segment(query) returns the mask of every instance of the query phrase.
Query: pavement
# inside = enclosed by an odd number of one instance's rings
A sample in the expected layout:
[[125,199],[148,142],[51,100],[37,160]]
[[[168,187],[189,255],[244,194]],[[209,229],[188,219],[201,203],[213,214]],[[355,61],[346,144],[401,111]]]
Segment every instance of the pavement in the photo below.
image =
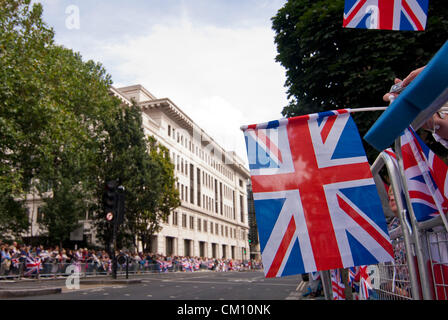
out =
[[[70,280],[67,282],[67,278],[63,277],[56,278],[47,278],[33,279],[23,278],[19,280],[0,280],[0,298],[12,298],[34,296],[41,296],[65,292],[68,288],[67,283],[70,285]],[[79,283],[80,287],[85,288],[101,285],[127,285],[141,283],[141,279],[112,279],[109,277],[100,276],[100,277],[80,279]]]

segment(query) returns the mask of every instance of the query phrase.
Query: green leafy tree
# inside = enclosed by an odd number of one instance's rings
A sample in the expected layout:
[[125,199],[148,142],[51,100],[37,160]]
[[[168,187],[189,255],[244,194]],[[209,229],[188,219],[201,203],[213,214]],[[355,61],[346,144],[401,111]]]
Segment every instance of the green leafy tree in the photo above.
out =
[[[111,84],[110,77],[101,65],[92,61],[83,62],[80,54],[54,44],[54,32],[42,21],[42,6],[38,4],[31,5],[29,0],[0,0],[0,62],[1,66],[0,81],[0,193],[5,195],[4,199],[15,199],[36,189],[45,191],[49,182],[53,187],[53,198],[43,197],[45,216],[42,223],[49,233],[51,239],[61,241],[68,237],[67,230],[75,226],[73,214],[82,216],[82,204],[92,199],[95,187],[95,170],[98,157],[99,143],[104,137],[103,119],[107,119],[120,108],[118,100],[110,96],[108,89]],[[7,205],[7,201],[0,201],[0,224],[14,216],[20,221],[24,220],[23,201],[18,201],[15,206]],[[26,230],[25,224],[11,224],[11,231]],[[70,191],[70,197],[62,194]],[[69,206],[73,206],[71,210],[65,210]]]
[[70,233],[80,226],[79,221],[84,217],[87,209],[86,204],[83,200],[83,190],[81,185],[74,185],[72,177],[60,177],[57,182],[49,192],[51,196],[44,198],[45,203],[42,209],[42,217],[40,221],[38,221],[44,228],[44,234],[48,237],[49,243],[54,244],[58,244],[61,248],[64,242],[70,239]]
[[153,207],[148,210],[141,211],[136,220],[135,226],[139,238],[142,242],[144,251],[149,247],[151,236],[161,230],[161,222],[167,220],[172,210],[180,205],[179,192],[175,186],[176,179],[174,175],[174,165],[170,158],[168,149],[157,142],[155,138],[151,136],[148,139],[148,147],[151,160],[154,161],[158,170],[158,179],[152,181],[152,187],[156,195]]
[[25,209],[23,205],[23,201],[18,200],[13,197],[8,193],[0,194],[0,238],[4,240],[12,240],[20,238],[23,231],[28,229],[29,225],[28,217]]
[[[179,196],[174,187],[175,182],[173,165],[170,160],[168,150],[157,144],[156,139],[145,137],[142,124],[142,116],[140,107],[134,105],[130,107],[126,107],[114,117],[111,121],[107,122],[106,129],[108,136],[103,142],[103,162],[99,169],[98,192],[96,198],[100,199],[106,182],[110,180],[118,180],[125,188],[125,212],[124,223],[119,229],[117,239],[120,246],[137,245],[136,240],[141,240],[144,246],[147,247],[151,235],[159,230],[160,223],[169,213],[171,209],[179,205]],[[99,235],[107,247],[112,241],[112,225],[106,222],[103,209],[98,207],[96,221]]]
[[[24,201],[16,202],[13,206],[11,201],[20,196],[29,188],[33,167],[37,168],[36,161],[37,155],[42,153],[40,137],[46,132],[51,132],[50,123],[53,117],[48,107],[39,93],[39,88],[42,84],[35,71],[40,68],[39,60],[43,55],[45,47],[52,44],[53,32],[43,24],[41,19],[42,7],[37,5],[30,8],[29,1],[22,1],[0,0],[0,66],[1,70],[0,75],[0,193],[3,199],[0,203],[0,222],[5,233],[11,232],[16,233],[27,229],[27,224],[16,225],[7,223],[13,217],[20,220],[24,220],[25,210],[23,206]],[[43,73],[43,69],[38,71]]]
[[[50,182],[52,186],[53,196],[48,198],[42,195],[45,203],[43,224],[46,228],[50,240],[61,242],[69,239],[69,233],[78,227],[78,221],[84,217],[90,203],[95,200],[96,178],[97,174],[96,169],[101,160],[98,155],[102,140],[106,138],[104,123],[112,115],[120,111],[119,101],[109,95],[110,78],[100,64],[90,61],[84,62],[80,55],[62,47],[54,46],[49,49],[48,56],[52,56],[49,60],[48,70],[52,78],[48,80],[55,85],[50,87],[47,93],[62,110],[66,122],[61,130],[65,130],[66,135],[59,140],[54,136],[52,144],[48,148],[50,156],[40,161],[37,177],[44,187]],[[66,85],[62,86],[56,85],[62,82]]]
[[[445,14],[448,10],[448,2],[441,0],[430,0],[426,32],[403,32],[379,30],[351,29],[342,28],[344,0],[320,0],[316,1],[300,0],[289,0],[272,19],[278,54],[276,58],[286,70],[286,84],[289,104],[283,108],[282,114],[287,117],[342,108],[358,108],[384,106],[383,96],[389,89],[395,77],[403,78],[411,71],[426,64],[448,38],[448,22]],[[355,120],[362,136],[363,136],[379,116],[378,112],[365,112],[353,115]],[[367,144],[367,150],[371,157],[377,153]]]

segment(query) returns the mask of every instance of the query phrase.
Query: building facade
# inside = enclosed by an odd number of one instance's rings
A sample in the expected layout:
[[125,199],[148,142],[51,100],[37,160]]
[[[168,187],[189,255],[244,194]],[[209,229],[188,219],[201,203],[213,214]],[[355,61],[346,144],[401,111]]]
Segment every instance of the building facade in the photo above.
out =
[[[168,98],[158,99],[140,85],[110,89],[111,94],[117,97],[126,105],[131,106],[133,99],[142,109],[144,134],[154,136],[158,142],[170,150],[170,155],[175,167],[175,175],[182,205],[175,209],[162,224],[162,230],[152,237],[150,252],[170,256],[193,256],[215,258],[250,259],[247,187],[250,175],[242,160],[233,152],[227,152],[221,147],[176,105]],[[36,239],[42,232],[39,223],[41,214],[40,209],[44,202],[35,194],[28,194],[25,199],[31,226],[25,238]],[[74,241],[84,240],[88,243],[97,244],[96,231],[90,219],[92,213],[86,212],[86,217],[81,222],[82,226],[71,234],[70,238]],[[47,196],[52,197],[51,190]]]
[[151,252],[165,255],[194,256],[220,258],[249,259],[249,227],[247,197],[247,186],[250,175],[242,160],[233,152],[228,152],[221,147],[202,129],[168,98],[158,99],[139,84],[122,88],[112,88],[111,93],[121,99],[123,103],[130,105],[133,99],[142,109],[143,125],[145,134],[154,136],[158,142],[170,150],[170,155],[175,167],[175,174],[181,201],[181,206],[172,211],[167,221],[164,221],[162,230],[154,236],[151,242]]

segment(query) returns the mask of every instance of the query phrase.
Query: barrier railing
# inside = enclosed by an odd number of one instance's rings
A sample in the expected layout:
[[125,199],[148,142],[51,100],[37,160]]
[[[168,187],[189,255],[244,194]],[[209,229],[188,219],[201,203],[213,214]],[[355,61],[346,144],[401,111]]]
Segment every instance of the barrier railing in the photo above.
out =
[[[394,229],[390,231],[390,236],[394,252],[394,263],[382,263],[378,265],[379,273],[379,285],[374,283],[375,298],[383,300],[397,300],[420,299],[419,283],[417,268],[415,258],[415,244],[412,237],[412,230],[406,219],[407,213],[405,204],[401,195],[402,186],[401,177],[397,164],[388,153],[382,152],[378,157],[372,166],[372,173],[374,176],[379,195],[386,215],[390,219],[397,215],[399,220],[399,225]],[[398,212],[394,213],[389,208],[387,193],[379,173],[384,167],[390,179]]]
[[395,147],[397,151],[397,162],[388,153],[382,152],[371,167],[386,218],[390,218],[394,215],[389,208],[387,193],[379,173],[384,167],[387,171],[397,206],[396,216],[399,220],[399,226],[389,231],[395,258],[393,263],[379,263],[374,269],[372,283],[373,293],[369,299],[390,300],[448,300],[448,233],[445,226],[445,217],[440,215],[423,222],[416,221],[408,191],[401,158],[401,146],[398,138]]
[[[77,271],[80,277],[107,276],[112,274],[112,266],[110,262],[104,263],[42,263],[37,267],[27,267],[25,263],[20,262],[10,266],[9,270],[1,270],[0,275],[0,280],[28,278],[49,278],[66,277],[72,274],[73,269]],[[259,270],[260,268],[254,267],[250,268],[246,266],[240,265],[236,266],[231,269],[227,266],[226,268],[217,268],[208,264],[185,265],[181,263],[162,264],[158,263],[140,263],[133,261],[126,266],[126,264],[117,264],[117,275],[132,274],[142,274],[159,273],[182,272],[215,271],[238,271]]]
[[426,239],[430,254],[428,263],[432,282],[432,289],[434,293],[434,299],[439,300],[448,300],[448,234],[440,229],[437,231],[427,232]]
[[[448,234],[444,222],[446,218],[440,215],[423,222],[416,221],[406,184],[400,152],[397,152],[397,161],[393,160],[391,156],[386,153],[382,152],[371,167],[374,178],[386,217],[391,218],[395,215],[399,220],[399,226],[389,231],[394,251],[394,263],[383,263],[373,266],[371,274],[373,293],[368,299],[389,300],[448,300]],[[384,167],[387,171],[397,206],[396,216],[389,208],[387,192],[379,174]],[[326,299],[332,299],[331,291],[331,283],[329,277],[323,277]],[[401,149],[400,142],[396,141],[396,151]]]

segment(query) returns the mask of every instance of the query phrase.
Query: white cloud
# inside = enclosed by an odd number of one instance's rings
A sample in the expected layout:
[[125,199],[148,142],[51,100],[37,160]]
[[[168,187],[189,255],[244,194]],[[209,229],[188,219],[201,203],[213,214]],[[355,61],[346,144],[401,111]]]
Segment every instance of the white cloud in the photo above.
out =
[[[112,78],[116,87],[141,84],[159,98],[168,97],[187,114],[225,149],[236,151],[242,159],[246,159],[243,133],[238,129],[242,125],[264,122],[280,118],[282,109],[287,103],[284,85],[285,79],[284,70],[275,60],[276,51],[270,19],[286,0],[266,0],[222,1],[218,0],[192,1],[136,0],[128,4],[118,0],[98,1],[58,0],[33,0],[43,3],[45,19],[56,31],[56,42],[81,53],[85,60],[92,59],[102,63]],[[72,4],[79,6],[81,29],[67,29],[65,9]]]
[[281,118],[280,112],[286,103],[286,95],[283,86],[285,80],[283,67],[274,62],[276,53],[273,41],[274,33],[269,27],[253,27],[235,29],[211,26],[195,27],[185,16],[178,22],[154,26],[143,36],[129,37],[120,43],[104,43],[95,48],[91,48],[89,52],[100,52],[106,67],[112,75],[117,87],[135,84],[141,84],[159,98],[168,97],[175,103],[211,136],[227,150],[235,150],[245,160],[243,135],[239,129],[241,125],[263,122]]

